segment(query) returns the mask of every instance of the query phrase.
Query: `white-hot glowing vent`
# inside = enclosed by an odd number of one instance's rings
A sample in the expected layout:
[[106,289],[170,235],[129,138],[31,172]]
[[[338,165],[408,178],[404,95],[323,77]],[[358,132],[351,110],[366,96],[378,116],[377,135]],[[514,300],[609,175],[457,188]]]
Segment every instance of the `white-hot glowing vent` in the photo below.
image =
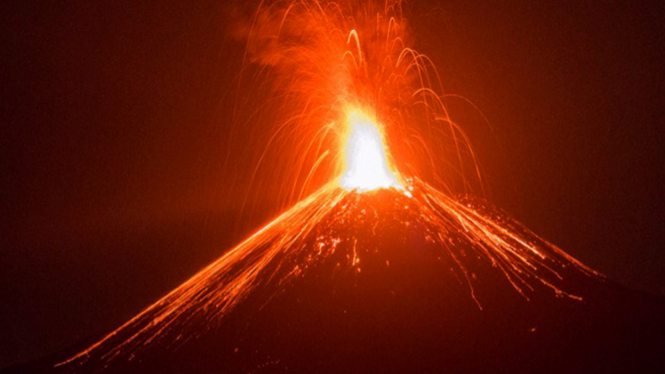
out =
[[348,130],[344,152],[344,170],[340,179],[341,186],[348,190],[367,191],[382,188],[401,188],[395,173],[391,170],[388,160],[387,149],[384,143],[382,134],[376,123],[362,113],[357,111],[349,113],[348,120]]

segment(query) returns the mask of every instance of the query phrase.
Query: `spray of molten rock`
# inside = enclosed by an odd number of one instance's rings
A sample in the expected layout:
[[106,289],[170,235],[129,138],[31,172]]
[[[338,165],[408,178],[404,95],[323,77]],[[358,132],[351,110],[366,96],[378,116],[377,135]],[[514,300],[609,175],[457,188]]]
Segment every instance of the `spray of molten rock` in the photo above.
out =
[[[386,140],[392,130],[401,135],[417,130],[410,119],[417,119],[418,105],[427,126],[445,123],[450,132],[447,137],[460,158],[473,153],[460,151],[460,139],[466,138],[449,118],[432,87],[423,56],[404,46],[404,21],[398,11],[400,3],[388,1],[385,9],[378,13],[364,5],[352,15],[367,14],[368,46],[361,45],[362,33],[351,26],[363,23],[345,15],[337,3],[302,0],[266,8],[279,16],[279,32],[298,32],[289,29],[299,25],[307,31],[308,39],[288,38],[280,48],[278,35],[267,49],[272,55],[265,59],[291,73],[314,67],[327,71],[329,75],[304,74],[289,84],[298,92],[307,91],[316,108],[306,113],[309,122],[332,123],[339,140],[338,177],[302,200],[183,284],[105,337],[61,364],[67,366],[93,361],[105,365],[115,358],[131,359],[158,342],[169,344],[181,342],[223,323],[226,317],[254,294],[268,294],[265,304],[275,295],[298,283],[321,276],[319,269],[329,269],[328,277],[362,277],[368,273],[389,272],[405,263],[405,256],[425,256],[440,273],[450,274],[468,293],[468,299],[482,311],[483,301],[475,287],[491,269],[494,281],[504,282],[525,300],[542,293],[579,300],[582,296],[567,288],[564,280],[567,275],[587,277],[599,275],[500,212],[474,201],[458,199],[437,189],[415,176],[418,168],[409,160],[406,175],[398,173],[395,160],[388,151],[388,145],[399,142]],[[402,253],[383,249],[396,244],[408,249]],[[416,154],[402,144],[398,153]],[[315,168],[321,165],[323,157],[315,157]],[[325,114],[318,113],[322,103],[326,103]],[[330,74],[334,75],[330,85],[325,83]]]
[[[403,180],[390,167],[379,127],[354,113],[348,138],[346,171],[335,181],[325,186],[284,213],[226,254],[131,320],[67,362],[83,362],[90,358],[106,362],[118,356],[132,357],[162,339],[178,340],[190,338],[182,333],[201,330],[189,328],[206,320],[207,328],[212,328],[254,291],[260,289],[277,293],[299,279],[306,282],[310,270],[328,266],[340,273],[361,275],[366,261],[376,268],[377,257],[388,272],[391,266],[399,266],[400,258],[380,253],[382,245],[378,238],[386,238],[386,232],[406,233],[416,228],[424,243],[415,244],[440,265],[440,271],[453,273],[462,285],[468,287],[470,298],[482,309],[482,301],[474,294],[475,270],[484,265],[497,270],[513,288],[527,300],[534,293],[549,289],[555,296],[582,299],[562,288],[564,274],[575,272],[588,275],[597,274],[556,247],[499,213],[488,211],[486,207],[459,201],[434,189],[418,179]],[[406,234],[391,235],[404,245],[414,245]]]

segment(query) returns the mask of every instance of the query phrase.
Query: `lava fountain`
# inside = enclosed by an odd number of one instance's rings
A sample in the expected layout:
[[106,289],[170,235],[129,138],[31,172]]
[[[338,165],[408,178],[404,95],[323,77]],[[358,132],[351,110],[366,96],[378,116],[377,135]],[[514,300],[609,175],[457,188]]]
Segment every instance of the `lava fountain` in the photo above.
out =
[[[224,323],[225,317],[255,291],[266,290],[271,294],[279,294],[296,282],[306,282],[311,273],[331,262],[346,272],[361,274],[365,262],[381,253],[381,248],[369,233],[396,229],[402,231],[418,226],[432,255],[441,265],[441,272],[451,272],[468,288],[470,298],[482,310],[482,302],[474,291],[475,283],[483,281],[483,274],[476,274],[479,264],[503,275],[505,281],[527,301],[534,294],[550,291],[554,296],[581,300],[581,296],[564,289],[564,275],[599,276],[595,272],[509,218],[480,206],[458,200],[435,189],[419,179],[409,179],[399,185],[397,176],[391,172],[378,129],[367,123],[354,126],[349,135],[347,165],[344,174],[291,208],[157,302],[97,342],[60,365],[84,365],[89,362],[106,367],[114,360],[137,358],[155,344],[181,344]],[[388,258],[385,262],[386,270],[392,265]],[[360,233],[360,227],[370,227]]]
[[339,183],[342,187],[348,190],[368,191],[380,188],[401,188],[395,173],[389,165],[387,151],[379,125],[359,111],[352,111],[348,117],[348,132],[344,154],[344,170]]
[[[276,132],[291,126],[291,133],[312,141],[302,149],[311,150],[298,155],[294,180],[302,180],[300,170],[309,170],[306,180],[320,170],[336,170],[337,175],[194,276],[102,339],[60,364],[66,366],[93,362],[107,367],[114,360],[131,360],[158,343],[179,344],[224,324],[228,314],[259,290],[273,296],[297,282],[305,282],[323,266],[329,266],[342,272],[360,274],[368,260],[382,256],[382,247],[374,237],[377,232],[405,233],[417,226],[421,245],[443,273],[452,273],[468,291],[469,299],[482,310],[483,300],[475,293],[475,286],[485,278],[477,269],[486,268],[499,275],[507,285],[528,301],[535,293],[548,292],[554,296],[578,300],[582,297],[566,287],[566,275],[593,277],[600,275],[505,215],[480,204],[461,200],[421,179],[423,169],[435,169],[442,158],[459,160],[458,174],[480,176],[465,133],[449,116],[438,90],[437,73],[428,58],[407,45],[408,28],[398,0],[387,0],[383,8],[372,2],[338,2],[318,0],[295,0],[261,5],[250,33],[248,47],[249,62],[272,67],[277,98],[282,99],[286,119]],[[401,256],[373,262],[389,270]],[[429,142],[421,134],[436,128],[431,134],[446,134]],[[410,246],[406,233],[395,238]],[[331,148],[320,144],[339,144],[336,153]]]

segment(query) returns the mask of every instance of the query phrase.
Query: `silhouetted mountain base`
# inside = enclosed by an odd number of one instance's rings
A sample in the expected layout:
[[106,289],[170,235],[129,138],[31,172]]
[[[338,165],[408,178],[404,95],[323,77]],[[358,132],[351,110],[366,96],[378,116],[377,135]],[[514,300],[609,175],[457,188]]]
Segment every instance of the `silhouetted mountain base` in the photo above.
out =
[[[324,220],[304,239],[306,247],[314,247],[321,234],[354,239],[341,241],[334,252],[320,261],[310,263],[307,269],[290,280],[274,275],[284,271],[277,265],[272,273],[276,280],[258,286],[223,318],[202,317],[188,324],[179,338],[148,344],[110,361],[89,359],[54,368],[55,364],[72,356],[77,350],[62,353],[44,360],[10,369],[7,373],[32,372],[96,372],[103,369],[109,373],[576,373],[616,373],[665,372],[665,304],[662,300],[630,292],[600,277],[589,276],[572,267],[556,268],[562,278],[560,286],[583,300],[566,297],[537,282],[530,284],[532,290],[522,295],[513,286],[502,270],[483,257],[474,255],[473,245],[457,232],[445,233],[459,253],[467,253],[464,263],[468,280],[453,257],[442,255],[439,242],[426,240],[428,229],[411,209],[406,226],[399,209],[407,199],[391,191],[367,198],[352,194],[344,197],[354,202],[352,210],[374,209],[381,214],[364,221]],[[303,251],[297,262],[305,263],[309,252]],[[360,262],[348,265],[357,256]]]

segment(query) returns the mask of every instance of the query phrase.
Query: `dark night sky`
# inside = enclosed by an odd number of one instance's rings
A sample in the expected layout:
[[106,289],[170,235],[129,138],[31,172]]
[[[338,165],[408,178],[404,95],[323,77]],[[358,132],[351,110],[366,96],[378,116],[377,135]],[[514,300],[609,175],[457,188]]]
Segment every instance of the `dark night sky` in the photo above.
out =
[[[19,3],[5,9],[3,44],[2,208],[4,220],[0,259],[0,367],[38,357],[120,324],[213,259],[281,209],[269,196],[258,202],[258,213],[240,216],[239,203],[247,181],[238,170],[251,168],[242,143],[254,133],[249,129],[234,130],[239,141],[228,141],[242,54],[242,44],[231,36],[229,24],[244,13],[219,1],[142,3],[134,1],[118,1],[107,4],[77,2]],[[483,2],[443,1],[433,5],[413,0],[408,6],[418,48],[438,64],[447,91],[462,95],[475,103],[490,121],[493,131],[468,114],[468,128],[489,184],[488,199],[572,255],[630,288],[665,295],[665,204],[664,137],[660,127],[664,120],[665,7],[660,2],[622,1]]]

